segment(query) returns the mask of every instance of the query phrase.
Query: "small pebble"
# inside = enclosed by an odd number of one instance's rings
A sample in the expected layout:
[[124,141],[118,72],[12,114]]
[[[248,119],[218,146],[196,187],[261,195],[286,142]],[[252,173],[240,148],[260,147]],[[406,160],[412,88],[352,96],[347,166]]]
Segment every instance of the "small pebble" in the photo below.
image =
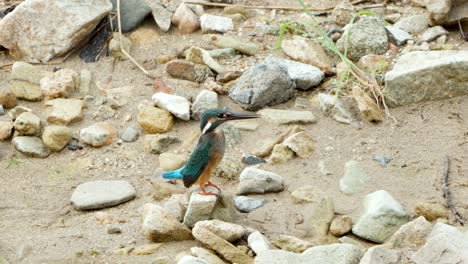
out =
[[106,228],[107,233],[110,234],[118,234],[122,232],[121,228],[119,226],[113,225],[107,225]]
[[265,159],[259,157],[253,156],[244,156],[242,159],[242,161],[248,165],[252,165],[262,163],[266,163]]
[[380,165],[385,167],[385,166],[389,164],[392,159],[379,154],[375,154],[377,155],[374,155],[372,159],[378,162]]

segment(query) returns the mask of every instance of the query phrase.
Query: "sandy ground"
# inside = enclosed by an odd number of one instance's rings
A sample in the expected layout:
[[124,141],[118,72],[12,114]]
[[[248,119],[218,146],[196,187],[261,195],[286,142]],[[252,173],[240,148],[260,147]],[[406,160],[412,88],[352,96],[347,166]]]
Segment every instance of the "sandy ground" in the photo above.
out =
[[[144,152],[142,136],[137,142],[119,145],[115,142],[110,146],[97,149],[89,147],[75,152],[66,149],[45,159],[28,158],[14,150],[10,142],[0,142],[0,254],[12,263],[147,263],[159,256],[174,256],[198,244],[194,241],[165,243],[155,254],[147,256],[124,256],[112,254],[119,247],[145,244],[149,242],[140,234],[141,208],[144,203],[154,202],[151,196],[152,188],[148,179],[158,167],[158,156]],[[334,199],[337,214],[348,214],[356,217],[360,212],[362,199],[367,193],[383,189],[390,193],[414,216],[414,205],[423,201],[445,204],[441,187],[445,155],[450,156],[452,163],[450,168],[451,188],[455,205],[464,218],[468,219],[468,103],[468,96],[446,100],[421,103],[390,110],[398,122],[395,126],[391,120],[378,124],[366,123],[361,131],[324,116],[313,102],[308,109],[318,118],[316,124],[300,126],[312,133],[317,142],[315,154],[309,159],[296,158],[284,164],[275,165],[265,164],[259,167],[285,176],[285,192],[258,196],[270,200],[266,206],[250,214],[237,214],[239,223],[259,229],[269,235],[282,234],[302,236],[301,230],[294,225],[299,208],[291,205],[290,192],[302,186],[311,185],[323,190]],[[145,76],[130,61],[116,61],[111,57],[105,57],[95,63],[84,63],[74,55],[61,65],[43,65],[39,67],[50,70],[56,67],[78,70],[87,69],[94,73],[99,86],[103,89],[131,86],[134,92],[127,105],[114,112],[94,102],[89,102],[83,121],[70,125],[76,136],[80,128],[103,120],[111,123],[121,130],[129,125],[141,130],[136,121],[137,105],[150,99],[152,92],[152,80]],[[118,206],[101,210],[112,215],[122,229],[122,234],[107,234],[105,226],[95,220],[95,211],[81,212],[70,208],[69,199],[75,187],[82,182],[105,179],[126,179],[138,190],[136,199]],[[132,50],[132,54],[156,75],[163,77],[164,67],[151,62],[158,55],[173,54],[182,47],[193,44],[204,46],[200,33],[184,36],[163,33],[156,29],[153,21],[149,18],[138,32],[146,31]],[[343,195],[339,189],[339,180],[343,175],[345,161],[357,159],[371,179],[364,192],[351,196]],[[260,146],[259,138],[269,138],[289,127],[279,127],[260,119],[257,131],[241,131],[242,141],[233,151],[251,153]],[[229,69],[244,69],[269,54],[285,55],[274,49],[276,37],[269,36],[256,40],[265,48],[259,56],[219,61]],[[196,121],[177,121],[172,133],[184,140],[199,129]],[[30,107],[45,121],[44,102],[34,103],[19,101],[20,105]],[[228,181],[215,178],[225,191],[235,193],[239,180]],[[376,154],[382,154],[393,159],[386,168],[371,159]],[[9,68],[0,69],[0,86],[7,86],[9,82]],[[222,96],[219,105],[242,110],[227,97]],[[325,176],[320,173],[318,162],[323,160],[332,174]],[[297,93],[297,97],[313,98],[317,90]],[[294,100],[274,108],[294,109]],[[188,153],[193,149],[193,144],[173,150]],[[0,65],[11,62],[8,58],[0,56]],[[126,115],[133,116],[130,122],[123,121]],[[106,113],[112,113],[114,117],[106,118]],[[454,34],[450,36],[456,41],[458,35]]]

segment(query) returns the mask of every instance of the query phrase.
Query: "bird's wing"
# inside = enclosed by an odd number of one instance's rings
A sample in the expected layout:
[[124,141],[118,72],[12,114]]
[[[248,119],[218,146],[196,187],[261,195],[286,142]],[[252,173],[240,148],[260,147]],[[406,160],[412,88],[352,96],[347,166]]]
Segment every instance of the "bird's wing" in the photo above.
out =
[[196,182],[207,165],[210,159],[211,149],[211,144],[210,140],[206,137],[202,137],[194,151],[192,153],[185,167],[182,172],[184,185],[188,188],[194,183]]

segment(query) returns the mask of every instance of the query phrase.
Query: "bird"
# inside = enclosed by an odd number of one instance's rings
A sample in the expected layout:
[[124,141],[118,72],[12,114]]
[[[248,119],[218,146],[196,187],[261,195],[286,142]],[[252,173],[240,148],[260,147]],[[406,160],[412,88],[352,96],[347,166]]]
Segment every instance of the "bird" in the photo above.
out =
[[232,112],[228,109],[219,109],[215,108],[206,110],[201,114],[200,125],[201,134],[198,143],[187,162],[184,166],[176,170],[163,172],[162,177],[165,179],[182,179],[185,187],[189,188],[196,183],[200,185],[200,195],[218,195],[213,192],[207,192],[205,189],[206,186],[212,186],[221,191],[221,189],[210,181],[211,175],[223,158],[225,151],[225,137],[222,129],[217,129],[222,124],[228,121],[234,120],[258,118],[257,114],[247,113],[238,113]]

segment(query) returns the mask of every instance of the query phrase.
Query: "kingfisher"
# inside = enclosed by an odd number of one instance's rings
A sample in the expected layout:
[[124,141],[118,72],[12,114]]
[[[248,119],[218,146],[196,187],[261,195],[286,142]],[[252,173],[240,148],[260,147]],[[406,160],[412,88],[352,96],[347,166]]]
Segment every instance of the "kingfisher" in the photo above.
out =
[[213,192],[206,192],[205,187],[212,186],[219,190],[221,189],[209,180],[212,174],[224,156],[225,148],[225,137],[222,129],[216,129],[222,124],[227,121],[243,119],[259,118],[256,114],[246,113],[234,113],[227,109],[208,109],[202,113],[200,121],[201,136],[195,149],[191,155],[185,166],[173,171],[164,172],[162,177],[166,179],[182,179],[185,187],[189,188],[195,183],[200,184],[200,195],[218,195]]

